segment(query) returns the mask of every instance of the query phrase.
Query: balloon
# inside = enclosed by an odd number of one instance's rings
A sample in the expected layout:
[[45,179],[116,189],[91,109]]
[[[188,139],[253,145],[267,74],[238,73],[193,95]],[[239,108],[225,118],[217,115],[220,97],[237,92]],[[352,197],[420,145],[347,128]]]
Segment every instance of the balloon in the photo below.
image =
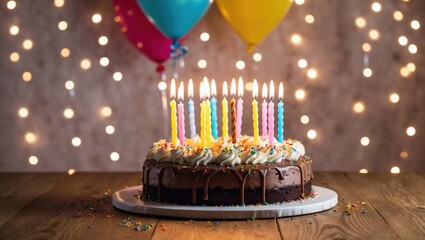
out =
[[144,12],[163,34],[171,39],[176,40],[188,33],[207,11],[213,0],[137,0],[137,1]]
[[287,13],[292,3],[292,0],[216,0],[218,7],[225,19],[237,33],[249,46],[247,51],[252,51],[254,46],[262,42],[267,35],[273,30]]
[[[139,6],[135,0],[113,0],[114,10],[121,28],[121,30],[132,44],[140,51],[150,59],[156,63],[161,64],[169,58],[172,50],[170,46],[172,45],[173,41],[162,34],[148,19],[140,9]],[[158,66],[158,71],[160,72],[164,70],[162,66]],[[184,37],[180,40],[183,41]]]

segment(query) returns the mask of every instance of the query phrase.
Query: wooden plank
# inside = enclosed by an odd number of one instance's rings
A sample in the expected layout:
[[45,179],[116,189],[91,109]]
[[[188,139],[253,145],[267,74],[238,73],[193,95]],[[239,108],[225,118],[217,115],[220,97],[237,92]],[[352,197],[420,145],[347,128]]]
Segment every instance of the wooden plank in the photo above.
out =
[[[278,219],[278,223],[283,239],[377,239],[397,239],[399,238],[374,208],[372,208],[369,202],[347,178],[343,173],[334,172],[328,173],[317,172],[315,176],[313,184],[320,186],[327,187],[334,190],[338,193],[339,202],[333,209],[323,212],[315,214],[290,218],[284,218]],[[348,203],[355,203],[360,210],[357,211],[353,210],[346,212]]]
[[[133,228],[120,226],[120,222],[125,218],[132,215],[114,208],[109,197],[113,192],[126,186],[130,186],[140,184],[140,173],[77,173],[71,176],[66,176],[63,181],[28,205],[7,222],[0,226],[0,239],[119,239],[150,239],[158,219],[145,216],[140,216],[134,217],[134,221],[140,221],[143,225],[150,223],[154,226],[148,231],[137,231]],[[112,190],[108,193],[108,189]]]
[[13,216],[20,210],[36,198],[50,189],[63,177],[58,174],[46,174],[24,173],[1,173],[0,176],[0,226]]
[[375,209],[379,212],[401,239],[425,239],[425,182],[424,178],[415,173],[403,173],[399,174],[381,173],[367,174],[363,175],[355,173],[346,174],[353,183],[357,185],[362,194],[367,197]]
[[152,239],[155,240],[183,239],[187,240],[194,239],[222,240],[224,239],[228,240],[253,239],[281,239],[275,219],[261,220],[229,221],[202,221],[178,220],[160,219]]

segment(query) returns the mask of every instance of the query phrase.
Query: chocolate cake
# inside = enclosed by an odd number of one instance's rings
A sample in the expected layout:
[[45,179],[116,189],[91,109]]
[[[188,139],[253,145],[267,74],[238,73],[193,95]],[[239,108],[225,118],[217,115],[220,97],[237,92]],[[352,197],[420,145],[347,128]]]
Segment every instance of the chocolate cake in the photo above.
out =
[[199,138],[187,139],[185,146],[177,146],[166,140],[161,140],[153,145],[148,154],[143,167],[143,198],[147,200],[179,204],[218,206],[223,205],[236,205],[277,203],[301,199],[311,194],[313,174],[311,166],[312,160],[305,155],[304,147],[299,141],[290,139],[280,143],[276,141],[270,145],[267,137],[262,137],[255,143],[252,137],[243,136],[236,143],[232,143],[229,138],[219,138],[214,140],[210,147],[201,147]]

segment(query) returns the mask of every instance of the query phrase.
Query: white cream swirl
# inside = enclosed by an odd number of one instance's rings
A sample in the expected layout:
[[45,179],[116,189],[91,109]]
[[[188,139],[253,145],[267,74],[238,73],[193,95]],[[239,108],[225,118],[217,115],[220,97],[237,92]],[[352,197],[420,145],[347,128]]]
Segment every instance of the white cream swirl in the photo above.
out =
[[252,149],[246,151],[241,154],[241,162],[247,164],[252,164],[263,163],[267,162],[267,157],[266,153],[259,151],[254,148],[250,148]]
[[275,147],[277,146],[271,146],[269,147],[264,149],[263,151],[266,155],[267,157],[267,161],[270,162],[274,163],[278,163],[282,162],[282,156],[283,156],[281,152]]
[[305,148],[301,142],[292,140],[292,145],[286,145],[286,150],[284,150],[285,155],[285,159],[290,160],[297,160],[302,156],[305,154]]
[[242,163],[241,162],[241,160],[239,156],[239,151],[232,146],[222,150],[220,154],[214,159],[214,163],[220,164],[222,166],[231,166]]
[[202,152],[196,153],[195,153],[192,155],[187,157],[187,161],[192,165],[206,165],[211,162],[211,161],[214,157],[213,153],[210,149],[206,148],[201,151]]
[[180,148],[176,148],[176,149],[171,150],[170,156],[168,161],[170,162],[182,164],[183,162],[184,164],[185,158],[186,153],[185,153],[184,149]]

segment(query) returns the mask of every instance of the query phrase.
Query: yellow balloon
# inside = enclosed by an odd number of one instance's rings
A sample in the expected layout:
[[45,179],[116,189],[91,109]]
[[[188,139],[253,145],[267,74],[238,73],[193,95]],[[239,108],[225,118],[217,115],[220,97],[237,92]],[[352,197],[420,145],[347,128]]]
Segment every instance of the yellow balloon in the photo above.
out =
[[252,51],[254,46],[262,42],[267,35],[273,30],[287,13],[291,6],[293,0],[216,0],[219,9],[226,20],[237,33],[248,45],[248,51]]

